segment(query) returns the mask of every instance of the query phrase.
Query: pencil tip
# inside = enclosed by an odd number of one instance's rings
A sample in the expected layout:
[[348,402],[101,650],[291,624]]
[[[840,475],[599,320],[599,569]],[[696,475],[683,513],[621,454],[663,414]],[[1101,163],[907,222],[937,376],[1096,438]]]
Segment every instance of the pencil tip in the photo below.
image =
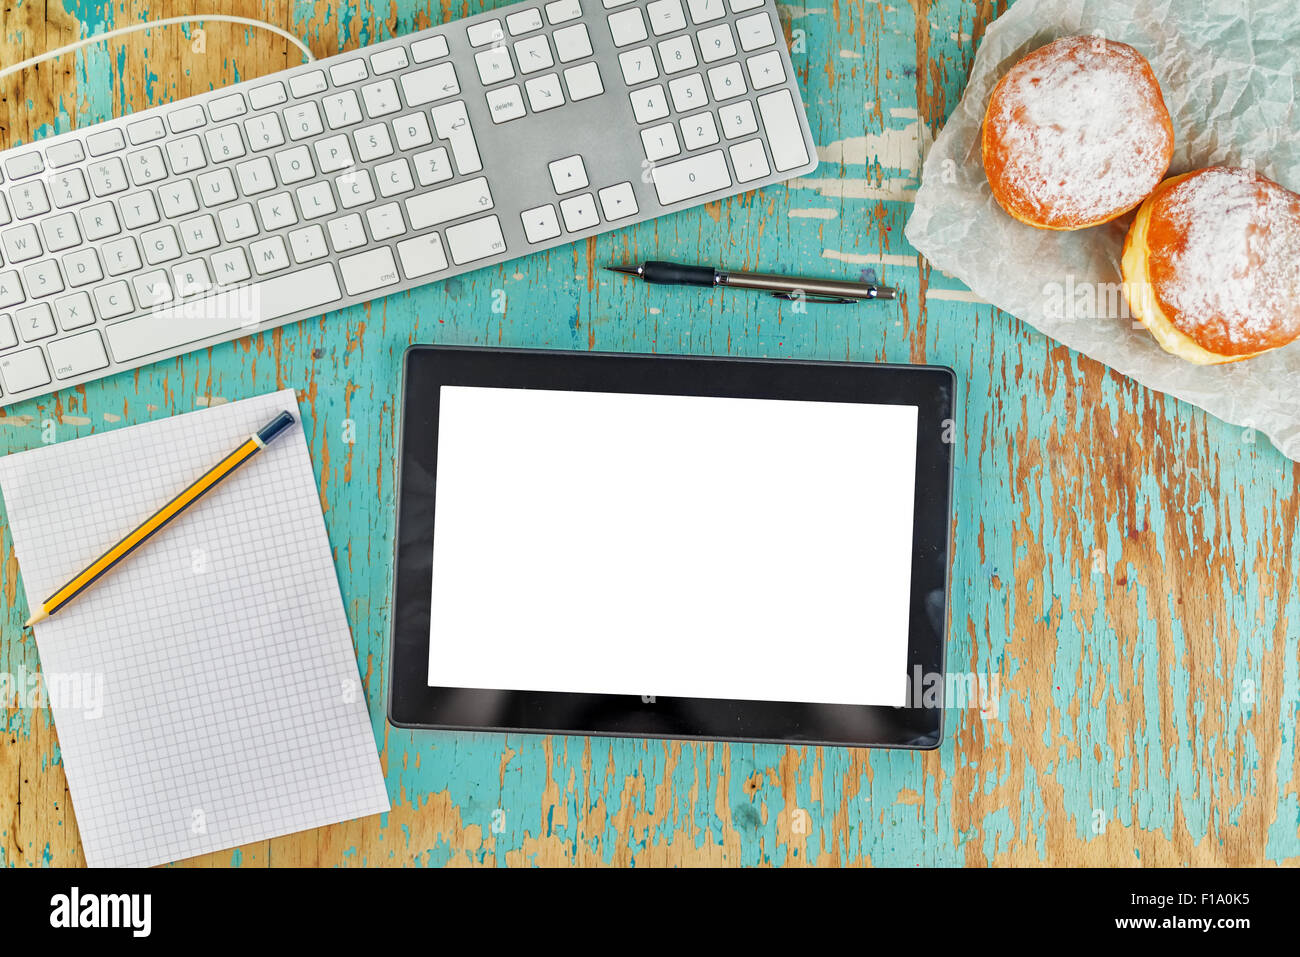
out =
[[641,272],[640,267],[632,266],[617,265],[605,267],[606,270],[633,276],[640,276]]
[[42,609],[27,620],[24,627],[29,627],[46,619],[50,616]]

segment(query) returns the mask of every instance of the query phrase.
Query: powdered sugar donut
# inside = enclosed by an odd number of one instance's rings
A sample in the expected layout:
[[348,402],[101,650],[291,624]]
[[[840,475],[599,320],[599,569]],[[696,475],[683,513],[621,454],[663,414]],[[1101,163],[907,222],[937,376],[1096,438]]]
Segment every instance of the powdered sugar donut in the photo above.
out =
[[1197,364],[1223,363],[1247,358],[1287,344],[1300,337],[1300,196],[1250,170],[1213,166],[1166,180],[1142,205],[1127,234],[1122,261],[1125,290],[1131,308],[1165,350]]
[[1061,38],[1023,57],[996,85],[987,108],[982,133],[982,160],[995,200],[1013,217],[1038,228],[1072,230],[1108,222],[1140,204],[1167,172],[1174,148],[1173,127],[1157,80],[1147,60],[1134,47],[1095,36]]

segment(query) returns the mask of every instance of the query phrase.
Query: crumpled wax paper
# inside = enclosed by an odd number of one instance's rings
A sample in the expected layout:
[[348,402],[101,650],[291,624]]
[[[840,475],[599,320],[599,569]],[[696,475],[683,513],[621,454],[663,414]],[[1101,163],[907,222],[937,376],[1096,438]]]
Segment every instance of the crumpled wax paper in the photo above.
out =
[[1168,176],[1212,165],[1250,166],[1289,189],[1300,192],[1300,4],[1287,0],[1020,0],[984,34],[963,98],[927,155],[914,210],[905,229],[908,240],[937,267],[963,281],[973,292],[1057,340],[1150,387],[1189,401],[1228,422],[1263,431],[1289,459],[1300,460],[1300,341],[1250,360],[1216,366],[1196,366],[1164,352],[1130,314],[1119,287],[1122,243],[1133,214],[1092,229],[1061,233],[1039,230],[1013,220],[995,202],[984,174],[980,149],[981,126],[992,88],[1023,55],[1061,36],[1096,34],[1134,46],[1151,62],[1173,121],[1177,146]]

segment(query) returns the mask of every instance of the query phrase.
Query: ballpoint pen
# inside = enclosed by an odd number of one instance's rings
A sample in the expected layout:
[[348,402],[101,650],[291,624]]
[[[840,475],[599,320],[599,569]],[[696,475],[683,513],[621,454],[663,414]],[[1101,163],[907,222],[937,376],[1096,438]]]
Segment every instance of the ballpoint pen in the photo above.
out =
[[873,284],[852,281],[809,279],[771,274],[726,270],[712,267],[684,265],[661,261],[648,261],[636,266],[609,266],[609,270],[637,278],[649,283],[749,289],[769,292],[776,299],[817,303],[854,303],[862,300],[895,299],[896,293],[894,289]]

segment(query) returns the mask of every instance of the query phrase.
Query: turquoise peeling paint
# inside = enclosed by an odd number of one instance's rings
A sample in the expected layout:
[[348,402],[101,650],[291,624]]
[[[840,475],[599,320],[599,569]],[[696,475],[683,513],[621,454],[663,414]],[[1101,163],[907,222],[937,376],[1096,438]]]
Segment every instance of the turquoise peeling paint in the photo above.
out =
[[[882,864],[959,864],[1018,851],[1047,862],[1049,820],[1086,842],[1095,841],[1094,810],[1104,813],[1107,828],[1174,836],[1183,827],[1198,845],[1241,816],[1246,800],[1278,794],[1264,854],[1278,864],[1300,860],[1300,804],[1293,789],[1300,696],[1300,597],[1255,588],[1255,556],[1275,553],[1294,471],[1270,446],[1176,401],[1107,376],[1085,395],[1081,360],[986,305],[930,299],[923,332],[916,333],[922,274],[892,257],[912,255],[902,235],[908,204],[886,201],[881,233],[870,228],[878,203],[797,187],[775,189],[603,236],[594,243],[597,265],[651,254],[875,278],[901,287],[898,307],[796,312],[762,299],[625,285],[602,277],[588,290],[586,245],[554,251],[286,328],[276,355],[267,335],[89,385],[73,412],[91,424],[59,423],[59,440],[190,410],[199,395],[234,399],[288,385],[304,390],[302,406],[377,740],[385,755],[394,811],[366,863],[504,863],[508,853],[537,861],[535,840],[638,865],[654,850],[739,847],[731,863],[784,865],[831,857]],[[384,723],[393,505],[394,392],[404,346],[410,341],[870,361],[927,361],[952,365],[959,374],[949,670],[1000,675],[999,721],[955,710],[937,759],[900,751],[871,753],[752,745],[676,745],[655,741],[398,731]],[[795,53],[816,140],[823,145],[862,134],[893,130],[917,121],[890,111],[916,109],[915,22],[906,5],[865,10],[885,26],[862,28],[857,10],[833,13],[786,9],[807,48]],[[1096,419],[1115,428],[1134,414],[1170,422],[1169,462],[1198,458],[1187,480],[1218,482],[1223,502],[1191,491],[1177,513],[1167,505],[1168,474],[1117,467],[1067,473],[1061,458]],[[1128,546],[1170,539],[1212,542],[1214,553],[1238,556],[1214,587],[1225,604],[1224,621],[1200,620],[1145,579]],[[41,135],[125,110],[126,56],[110,46],[91,46],[77,53],[78,96]],[[322,30],[337,31],[340,43],[383,38],[441,13],[432,4],[396,0],[390,18],[296,0],[293,22],[323,52]],[[931,55],[945,63],[935,91],[952,110],[969,60],[970,7],[953,0],[930,10]],[[471,850],[410,825],[410,808],[444,798],[483,842]],[[0,671],[39,666],[33,642],[21,638],[22,601],[8,615],[0,642]],[[813,183],[916,178],[874,156],[867,164],[821,167]],[[42,400],[8,410],[36,421],[0,430],[4,451],[33,447],[53,406]],[[1256,683],[1256,700],[1200,698],[1204,672]],[[113,28],[112,8],[78,0],[66,6],[90,34]],[[958,813],[972,797],[1012,786],[1017,799],[972,821]],[[1028,624],[1056,635],[1055,656],[1031,659],[1019,645]],[[1260,753],[1257,733],[1280,727],[1284,746],[1271,765]],[[1127,601],[1135,611],[1131,633],[1117,634],[1108,605]],[[778,818],[796,807],[807,813],[808,835],[796,840]],[[889,255],[884,266],[837,261],[822,251]],[[32,713],[19,710],[7,717],[6,734],[31,737]],[[1045,758],[1039,766],[1007,759],[1038,741]],[[235,76],[247,74],[247,60],[209,45],[206,56],[229,56]],[[171,97],[176,87],[149,73],[150,96]],[[1194,661],[1193,638],[1215,638],[1209,659]],[[833,209],[834,218],[789,217],[789,209]],[[861,77],[879,57],[880,88],[869,89]],[[931,272],[931,290],[960,290],[954,280]],[[1215,769],[1232,768],[1223,805]],[[1028,687],[1050,678],[1050,693],[1031,700]],[[798,763],[793,782],[781,783],[782,762]],[[1202,560],[1196,555],[1166,554],[1169,564]],[[496,289],[506,293],[505,313],[493,312]],[[14,590],[11,570],[0,567],[0,586]],[[355,423],[355,446],[342,440],[348,420]],[[268,39],[249,30],[250,47]]]

